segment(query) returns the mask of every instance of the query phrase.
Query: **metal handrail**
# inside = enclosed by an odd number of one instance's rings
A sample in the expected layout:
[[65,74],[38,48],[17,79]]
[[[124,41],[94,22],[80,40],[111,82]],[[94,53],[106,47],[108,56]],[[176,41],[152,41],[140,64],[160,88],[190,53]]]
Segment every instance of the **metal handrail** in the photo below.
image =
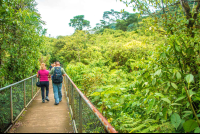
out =
[[8,88],[12,86],[14,86],[18,84],[27,80],[36,76],[36,74],[28,78],[22,80],[18,82],[14,83],[2,88],[0,88],[0,92],[1,91]]
[[[10,88],[10,123],[11,125],[6,129],[7,130],[3,132],[5,133],[9,132],[8,131],[12,126],[18,119],[24,111],[30,104],[39,92],[39,88],[37,88],[36,83],[38,78],[35,76],[37,75],[34,75],[30,77],[22,80],[18,82],[14,83],[2,88],[0,88],[0,92],[1,91],[8,89],[9,90]],[[24,106],[22,107],[24,107],[16,117],[14,120],[13,111],[14,113],[13,104],[13,97],[14,99],[13,92],[13,86],[15,86],[19,84],[23,83],[24,102]],[[26,81],[29,80],[31,79],[31,99],[29,98],[27,100],[26,95],[27,95],[26,90],[27,92],[26,87]],[[33,94],[33,88],[36,87],[36,92],[37,93]],[[37,79],[35,80],[33,83],[33,78]],[[25,101],[28,101],[30,99],[30,100],[28,103]]]
[[[72,116],[72,121],[76,132],[82,133],[82,129],[83,125],[82,126],[83,121],[82,116],[83,108],[82,99],[92,111],[98,119],[102,124],[106,130],[106,132],[113,133],[118,133],[111,125],[107,120],[95,107],[89,100],[77,87],[67,74],[66,75],[64,78],[64,87],[67,95],[66,95],[68,100],[68,104],[70,107],[70,112]],[[77,102],[79,106],[79,119],[75,119],[74,100],[74,91],[78,92],[79,96],[79,103],[77,100]],[[77,129],[75,121],[76,122],[79,122],[79,126]],[[71,83],[71,91],[69,87]],[[75,91],[74,89],[75,87]],[[70,95],[71,94],[73,95]]]
[[[77,132],[82,133],[83,131],[83,109],[84,109],[83,104],[86,104],[87,108],[88,106],[89,108],[95,116],[98,121],[100,122],[104,129],[104,132],[114,133],[118,133],[117,132],[106,119],[95,107],[89,100],[77,87],[67,74],[65,75],[63,84],[66,92],[65,92],[67,97],[68,101],[67,100],[69,106],[71,115],[72,117],[72,121],[74,128],[75,132]],[[36,75],[30,77],[15,83],[2,88],[0,88],[0,91],[2,91],[9,88],[10,90],[10,122],[11,124],[4,133],[6,133],[18,119],[24,111],[29,105],[39,92],[38,88],[35,86],[36,88],[36,92],[34,96],[33,93],[33,85],[36,85],[36,83],[37,79],[34,84],[33,81],[34,76],[36,79]],[[15,119],[13,117],[13,96],[12,91],[14,90],[12,87],[23,82],[24,88],[23,90],[24,94],[24,106],[23,110],[19,113]],[[32,90],[32,94],[31,99],[26,105],[26,81],[31,79]],[[79,111],[78,115],[79,117],[77,120],[75,117],[75,102],[76,100],[79,105]],[[74,97],[75,93],[78,93],[78,102]],[[76,123],[78,122],[79,123],[78,128],[76,124]],[[71,84],[71,90],[69,87]],[[102,126],[100,129],[101,129],[102,132]]]

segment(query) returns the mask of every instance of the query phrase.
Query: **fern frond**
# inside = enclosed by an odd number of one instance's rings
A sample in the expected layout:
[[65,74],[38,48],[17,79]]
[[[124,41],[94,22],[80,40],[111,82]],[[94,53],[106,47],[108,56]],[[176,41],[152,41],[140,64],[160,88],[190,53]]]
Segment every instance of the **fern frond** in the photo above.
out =
[[149,133],[149,129],[151,128],[148,128],[144,129],[141,131],[139,132],[142,133]]
[[133,130],[128,133],[131,133],[135,131],[137,131],[141,129],[146,126],[145,124],[141,124],[141,125],[132,129]]

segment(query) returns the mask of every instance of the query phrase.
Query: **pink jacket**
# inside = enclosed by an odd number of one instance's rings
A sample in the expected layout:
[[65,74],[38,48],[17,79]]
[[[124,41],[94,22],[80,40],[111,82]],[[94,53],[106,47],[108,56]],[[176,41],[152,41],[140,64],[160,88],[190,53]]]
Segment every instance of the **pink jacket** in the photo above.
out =
[[49,71],[47,70],[39,70],[38,72],[40,80],[41,81],[50,81],[48,79]]

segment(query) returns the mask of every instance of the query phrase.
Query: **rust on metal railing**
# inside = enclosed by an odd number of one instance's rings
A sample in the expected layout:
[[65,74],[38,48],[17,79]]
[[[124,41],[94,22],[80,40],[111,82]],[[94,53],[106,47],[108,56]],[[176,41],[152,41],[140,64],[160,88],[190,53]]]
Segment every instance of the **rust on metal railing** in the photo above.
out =
[[72,84],[79,94],[87,104],[90,108],[95,114],[104,126],[109,133],[118,133],[114,128],[107,120],[97,109],[89,100],[78,88],[66,73],[66,77],[70,80],[71,84]]

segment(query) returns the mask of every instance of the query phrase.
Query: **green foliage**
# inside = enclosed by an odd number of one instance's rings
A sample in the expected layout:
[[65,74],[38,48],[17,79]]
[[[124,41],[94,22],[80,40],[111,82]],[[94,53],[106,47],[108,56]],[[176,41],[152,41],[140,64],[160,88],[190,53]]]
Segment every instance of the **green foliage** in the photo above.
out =
[[[182,5],[178,5],[180,1],[169,1],[168,3],[164,0],[160,2],[158,1],[143,1],[139,0],[139,3],[133,5],[142,13],[151,15],[149,16],[143,16],[141,21],[137,21],[137,25],[128,25],[130,29],[125,28],[127,18],[123,20],[118,20],[119,27],[115,24],[115,29],[120,27],[125,30],[120,30],[106,29],[105,26],[108,26],[106,20],[102,20],[99,27],[104,29],[94,34],[90,34],[85,31],[77,31],[71,36],[67,36],[57,40],[54,44],[55,56],[67,65],[66,69],[68,74],[78,86],[87,96],[98,109],[119,132],[166,132],[178,132],[182,133],[187,132],[199,132],[199,114],[200,110],[199,73],[200,68],[199,51],[199,38],[200,32],[198,27],[200,14],[193,12],[192,14],[197,16],[193,20],[187,18],[187,13],[184,12]],[[105,12],[105,19],[109,19],[113,17],[112,12],[114,12],[114,18],[118,13],[111,10],[111,12]],[[162,10],[156,11],[155,16],[149,8],[151,6]],[[134,1],[124,1],[124,3],[129,4],[136,2]],[[167,4],[167,8],[161,6],[163,2]],[[194,8],[198,8],[196,1]],[[138,19],[132,18],[131,22]]]
[[[37,72],[39,68],[40,62],[47,62],[50,57],[49,53],[45,47],[49,45],[44,44],[45,39],[44,36],[46,29],[42,29],[42,24],[45,24],[41,19],[40,15],[36,9],[36,4],[35,0],[0,0],[0,13],[1,11],[0,18],[0,87],[3,87],[21,80],[31,76]],[[0,92],[0,132],[4,132],[8,127],[11,123],[10,114],[10,89],[6,89]],[[24,107],[24,96],[22,83],[12,87],[13,94],[12,98],[13,102],[13,113],[14,119],[16,118]],[[26,84],[26,103],[30,101],[32,93],[30,89],[32,89],[30,79]]]
[[198,127],[198,123],[194,120],[191,119],[187,121],[183,124],[183,127],[186,132],[190,132],[194,130],[194,129]]
[[[179,113],[184,120],[191,119],[192,115],[191,111],[185,113],[189,107],[184,89],[184,83],[180,83],[181,81],[185,81],[185,75],[181,73],[179,69],[174,67],[175,63],[166,65],[158,62],[169,62],[166,58],[167,54],[160,53],[160,51],[164,52],[161,44],[165,42],[165,38],[158,33],[152,34],[148,28],[143,34],[143,30],[138,29],[139,33],[131,32],[125,32],[118,30],[105,29],[103,34],[89,34],[83,31],[77,31],[73,36],[67,36],[62,38],[64,45],[58,49],[55,44],[55,48],[58,58],[67,64],[66,72],[83,92],[84,92],[95,105],[119,132],[184,132],[183,124],[183,120],[177,122],[171,123],[171,119],[174,112]],[[144,123],[145,121],[150,119],[154,120],[154,123]],[[140,25],[150,21],[147,19],[142,21]],[[190,95],[195,96],[197,95],[190,90]],[[56,44],[62,39],[58,39],[55,43]],[[156,37],[155,41],[151,40]],[[135,126],[133,122],[137,122]]]
[[86,20],[84,20],[84,15],[77,15],[79,16],[76,16],[72,19],[70,19],[69,27],[70,26],[75,28],[75,30],[83,30],[84,27],[89,27],[90,25],[90,21]]
[[171,115],[171,122],[173,126],[177,129],[179,126],[181,122],[181,120],[180,116],[176,113],[175,113]]
[[10,1],[8,0],[4,0],[1,4],[1,10],[0,8],[1,14],[0,20],[1,26],[0,24],[1,29],[0,36],[0,87],[2,87],[12,83],[23,79],[33,74],[35,74],[38,69],[39,65],[39,60],[41,57],[42,53],[40,52],[42,44],[44,43],[43,36],[46,30],[43,30],[41,25],[44,24],[40,16],[35,8],[36,4],[34,0],[14,0]]
[[105,28],[110,29],[126,31],[132,31],[137,29],[139,25],[138,24],[139,20],[140,21],[142,20],[137,16],[140,14],[136,13],[130,13],[125,11],[123,12],[114,11],[112,8],[111,11],[105,11],[103,14],[103,20],[100,20],[100,23],[98,23],[95,25],[97,26],[92,29],[95,31],[97,32],[95,33],[102,33]]

